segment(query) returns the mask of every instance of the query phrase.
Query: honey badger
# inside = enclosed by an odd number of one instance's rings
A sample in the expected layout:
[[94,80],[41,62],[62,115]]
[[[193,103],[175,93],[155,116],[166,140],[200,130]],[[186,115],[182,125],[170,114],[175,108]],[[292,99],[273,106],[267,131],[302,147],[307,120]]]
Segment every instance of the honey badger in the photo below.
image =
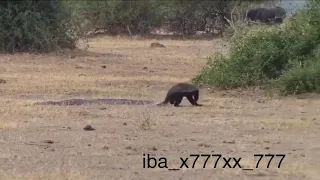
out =
[[165,100],[162,102],[157,104],[158,106],[167,104],[169,102],[175,106],[176,107],[178,107],[184,97],[186,97],[193,106],[204,106],[202,105],[197,103],[199,96],[199,89],[195,85],[187,83],[179,83],[171,87],[167,93]]

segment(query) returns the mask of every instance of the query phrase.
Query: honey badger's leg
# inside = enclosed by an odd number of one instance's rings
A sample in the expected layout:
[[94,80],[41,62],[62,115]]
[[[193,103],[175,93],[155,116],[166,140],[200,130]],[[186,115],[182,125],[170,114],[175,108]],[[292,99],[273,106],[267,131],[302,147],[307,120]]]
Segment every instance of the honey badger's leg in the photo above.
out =
[[192,95],[188,95],[186,96],[190,103],[194,106],[201,106],[203,105],[199,104],[193,99]]
[[197,103],[197,101],[199,97],[199,91],[198,90],[191,93],[186,96],[190,103],[195,106],[202,106],[202,105]]
[[169,94],[171,95],[167,97],[167,102],[170,102],[170,104],[174,104],[176,99],[174,98],[177,96],[176,93],[171,93],[173,94]]
[[199,97],[199,90],[197,90],[193,92],[193,98],[195,102],[197,102]]
[[170,104],[174,104],[175,100],[176,99],[171,98],[173,99],[170,99]]
[[196,103],[191,94],[186,96],[189,102],[193,105],[197,104]]
[[178,107],[181,102],[182,102],[183,96],[179,95],[175,95],[177,96],[174,96],[173,100],[174,98],[174,106],[177,107]]

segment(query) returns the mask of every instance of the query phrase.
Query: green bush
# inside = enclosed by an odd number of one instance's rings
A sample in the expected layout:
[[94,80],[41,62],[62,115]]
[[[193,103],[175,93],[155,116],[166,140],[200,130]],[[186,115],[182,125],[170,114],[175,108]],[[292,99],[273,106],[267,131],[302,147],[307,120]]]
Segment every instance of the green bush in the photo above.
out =
[[278,29],[271,27],[254,27],[246,32],[239,34],[232,40],[230,52],[228,55],[222,55],[210,57],[208,63],[202,71],[194,79],[195,82],[208,83],[209,81],[211,85],[217,85],[226,88],[232,88],[242,86],[259,85],[270,78],[277,77],[281,72],[286,64],[286,60],[282,51],[284,49],[285,43],[283,39],[279,38],[281,31]]
[[76,42],[78,38],[77,30],[75,21],[70,19],[70,9],[65,9],[63,1],[59,0],[38,1],[36,0],[26,0],[24,1],[1,1],[0,8],[0,50],[12,52],[16,51],[31,50],[48,51],[63,46],[73,46]]
[[306,66],[298,66],[287,71],[280,77],[279,78],[272,81],[268,87],[268,89],[276,92],[282,95],[295,94],[297,94],[309,92],[315,92],[319,93],[320,91],[320,61],[318,60],[317,60],[311,63],[310,63]]
[[320,44],[320,2],[312,2],[310,8],[298,12],[294,18],[288,19],[281,26],[256,26],[249,28],[244,28],[243,32],[236,34],[231,40],[231,46],[229,54],[210,57],[206,65],[193,80],[196,83],[214,85],[218,87],[229,88],[233,88],[247,86],[256,86],[256,85],[268,87],[274,90],[280,87],[281,94],[317,91],[320,82],[311,77],[318,77],[315,71],[319,67],[318,63],[320,60],[318,44]]

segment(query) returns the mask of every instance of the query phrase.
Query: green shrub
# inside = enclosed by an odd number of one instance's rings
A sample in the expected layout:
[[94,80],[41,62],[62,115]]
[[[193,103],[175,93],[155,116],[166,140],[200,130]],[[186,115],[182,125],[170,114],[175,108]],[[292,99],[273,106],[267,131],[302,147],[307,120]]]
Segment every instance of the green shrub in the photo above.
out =
[[319,93],[320,91],[320,63],[319,59],[315,61],[314,61],[306,66],[297,66],[285,72],[282,76],[277,79],[273,80],[268,87],[268,89],[278,93],[282,95],[295,94],[297,94],[309,92],[315,92]]
[[74,32],[76,24],[70,20],[70,9],[65,9],[63,1],[57,0],[40,1],[32,0],[26,0],[24,1],[1,1],[0,8],[0,50],[12,52],[17,51],[30,50],[49,51],[61,46],[73,46],[78,38],[78,33],[70,33]]
[[[298,12],[294,18],[288,19],[281,26],[255,26],[248,28],[242,28],[243,32],[237,33],[231,40],[231,47],[228,55],[221,55],[208,58],[208,62],[202,70],[193,79],[194,83],[214,85],[218,87],[229,88],[234,88],[244,86],[255,86],[257,85],[274,88],[280,88],[281,92],[293,93],[306,92],[312,91],[318,89],[317,80],[312,78],[312,76],[319,77],[315,70],[319,69],[318,62],[320,59],[318,44],[320,44],[320,2],[312,2],[310,8]],[[292,79],[287,85],[285,81]],[[293,90],[293,84],[297,89]],[[299,84],[294,84],[294,82],[299,82]],[[272,86],[265,86],[270,84],[271,82]]]
[[215,85],[227,88],[239,87],[240,86],[259,85],[270,78],[277,77],[282,71],[286,63],[282,49],[284,49],[285,43],[281,38],[278,38],[281,31],[272,27],[253,27],[249,31],[238,34],[232,39],[230,53],[226,56],[216,56],[209,58],[209,62],[204,69],[194,79],[195,82],[200,83],[204,83],[204,77],[207,84],[209,81],[211,85]]

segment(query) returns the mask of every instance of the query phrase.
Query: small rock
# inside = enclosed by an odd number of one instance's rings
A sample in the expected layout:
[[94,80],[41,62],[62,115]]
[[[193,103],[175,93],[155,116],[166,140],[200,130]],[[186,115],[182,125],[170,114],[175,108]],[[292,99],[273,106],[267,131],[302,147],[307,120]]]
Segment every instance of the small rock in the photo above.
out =
[[125,122],[122,124],[126,126],[128,124]]
[[150,147],[151,150],[156,151],[157,151],[157,149],[154,145],[151,149]]
[[104,69],[108,66],[104,65],[100,67],[103,68],[104,68]]
[[7,81],[3,79],[0,79],[0,84],[4,84],[8,82]]
[[223,143],[231,144],[235,144],[235,141],[223,141]]
[[88,144],[89,148],[91,145],[92,144]]
[[107,83],[103,83],[103,85],[107,86],[111,86],[113,84],[109,82],[105,82]]
[[87,76],[84,74],[80,74],[77,76],[81,77],[82,76]]
[[83,69],[83,67],[79,65],[75,65],[75,68],[78,69]]
[[267,176],[267,174],[262,172],[259,172],[255,175],[257,176],[264,177],[262,176]]
[[143,67],[142,69],[149,69],[147,67]]
[[91,131],[96,130],[90,126],[92,125],[86,125],[83,129],[86,131]]
[[207,148],[211,147],[211,145],[203,143],[201,143],[197,145],[201,147],[206,147]]
[[138,150],[130,146],[126,146],[128,147],[125,147],[125,149],[136,151]]
[[41,142],[45,143],[52,144],[55,142],[51,140],[45,140]]
[[265,147],[266,148],[263,148],[267,150],[271,148],[269,147]]
[[155,42],[151,43],[150,47],[153,48],[164,48],[166,47],[162,44],[158,42]]
[[106,110],[108,108],[103,107],[101,108],[99,109],[101,110]]
[[103,146],[102,150],[103,149],[106,150],[111,149],[107,146]]

